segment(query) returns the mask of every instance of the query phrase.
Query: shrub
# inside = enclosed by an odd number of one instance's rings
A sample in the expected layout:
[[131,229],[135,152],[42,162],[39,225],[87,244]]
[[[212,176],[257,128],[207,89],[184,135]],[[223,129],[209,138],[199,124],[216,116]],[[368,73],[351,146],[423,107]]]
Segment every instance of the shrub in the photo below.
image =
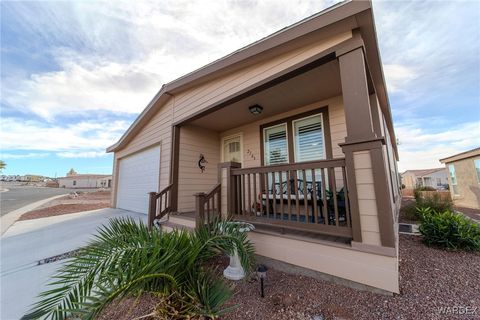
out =
[[408,202],[408,203],[403,205],[401,209],[404,218],[411,221],[416,221],[420,220],[420,217],[415,203],[413,201],[412,202]]
[[414,194],[416,202],[416,206],[422,208],[429,208],[436,212],[453,211],[453,203],[450,197],[441,196],[443,195],[438,192],[434,192],[424,193],[420,188],[414,189]]
[[422,221],[419,228],[420,233],[423,235],[423,241],[429,246],[433,245],[451,249],[480,250],[480,227],[475,223],[460,214],[456,214],[450,211],[438,212],[430,208],[417,208]]
[[167,233],[148,229],[145,225],[128,218],[111,219],[109,224],[100,228],[96,236],[89,245],[83,248],[62,266],[49,284],[50,289],[40,294],[40,299],[23,319],[93,319],[102,311],[104,307],[116,299],[120,300],[128,296],[137,296],[144,292],[156,293],[164,299],[159,302],[159,308],[169,305],[169,309],[157,316],[171,318],[169,312],[180,313],[190,319],[199,318],[216,318],[232,309],[223,305],[231,296],[234,291],[207,265],[210,260],[225,253],[232,254],[237,251],[242,265],[248,273],[253,269],[254,257],[254,249],[246,234],[239,232],[237,227],[227,221],[217,221],[209,225],[205,225],[191,232],[176,230]]

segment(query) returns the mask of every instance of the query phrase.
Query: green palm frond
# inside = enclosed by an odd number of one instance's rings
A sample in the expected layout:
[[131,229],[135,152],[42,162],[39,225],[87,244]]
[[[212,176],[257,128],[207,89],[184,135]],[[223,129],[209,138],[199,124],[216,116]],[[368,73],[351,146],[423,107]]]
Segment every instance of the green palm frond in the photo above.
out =
[[[92,319],[108,304],[116,298],[120,299],[131,294],[138,294],[145,291],[170,294],[172,290],[184,294],[192,294],[202,307],[200,311],[212,316],[223,311],[220,307],[230,296],[228,287],[222,281],[214,281],[212,275],[201,266],[210,259],[224,253],[232,253],[237,250],[242,264],[247,271],[252,269],[254,254],[253,246],[248,240],[245,234],[241,233],[228,222],[220,221],[202,227],[192,232],[175,230],[171,232],[150,231],[145,225],[130,218],[118,218],[110,220],[108,224],[101,227],[94,239],[75,256],[68,260],[58,271],[49,285],[50,289],[40,294],[39,299],[30,312],[21,319],[65,319],[73,315],[85,319]],[[206,285],[212,285],[207,290]]]

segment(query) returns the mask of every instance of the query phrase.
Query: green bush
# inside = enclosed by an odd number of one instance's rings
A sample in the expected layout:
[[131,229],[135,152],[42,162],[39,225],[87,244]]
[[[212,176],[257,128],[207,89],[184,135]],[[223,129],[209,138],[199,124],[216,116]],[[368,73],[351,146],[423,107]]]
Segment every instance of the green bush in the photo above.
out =
[[418,208],[418,212],[421,217],[421,223],[419,229],[420,232],[423,236],[423,240],[427,245],[431,246],[433,245],[451,249],[480,250],[480,227],[475,223],[460,214],[456,214],[448,210],[441,212],[436,211],[430,208]]
[[130,218],[111,219],[108,225],[102,226],[93,240],[85,247],[81,248],[77,255],[66,261],[60,268],[49,284],[49,289],[40,294],[39,300],[22,319],[95,319],[106,306],[115,300],[120,300],[130,296],[139,296],[144,292],[157,294],[161,298],[158,308],[168,308],[162,312],[156,310],[154,314],[160,318],[175,319],[215,319],[231,310],[232,306],[225,306],[226,301],[233,295],[233,289],[215,271],[215,266],[208,265],[211,259],[222,255],[237,252],[242,266],[248,272],[253,271],[254,257],[254,249],[246,234],[239,231],[237,226],[227,221],[216,221],[209,225],[204,225],[193,231],[176,230],[169,232],[148,229],[146,225],[137,222]]
[[420,192],[426,190],[421,190],[421,188],[414,189],[414,195],[416,202],[416,206],[422,208],[429,208],[437,212],[453,211],[453,203],[450,197],[442,197],[440,193],[436,192],[429,193],[427,196],[424,195]]

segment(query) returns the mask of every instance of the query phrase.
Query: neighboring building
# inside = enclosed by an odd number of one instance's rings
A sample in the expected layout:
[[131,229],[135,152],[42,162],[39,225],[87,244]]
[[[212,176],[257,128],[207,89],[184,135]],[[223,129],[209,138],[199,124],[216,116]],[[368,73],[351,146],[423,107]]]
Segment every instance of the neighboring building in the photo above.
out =
[[83,174],[70,175],[72,176],[61,177],[57,179],[60,188],[109,188],[108,180],[111,184],[112,175]]
[[480,147],[472,150],[457,154],[440,160],[441,163],[445,164],[449,174],[449,182],[451,195],[455,205],[470,208],[480,209]]
[[408,170],[401,174],[402,180],[402,184],[404,184],[406,189],[413,189],[417,187],[432,187],[438,189],[444,189],[448,184],[448,176],[446,168],[433,168],[435,169],[412,170]]
[[[401,196],[397,164],[398,154],[390,107],[378,47],[371,5],[367,0],[341,3],[299,22],[163,86],[159,92],[117,143],[106,150],[114,153],[114,181],[112,191],[112,207],[147,213],[150,206],[152,219],[160,212],[177,212],[169,221],[179,226],[194,226],[217,214],[253,223],[257,229],[249,234],[259,255],[362,284],[398,293],[398,229],[397,222]],[[153,191],[151,203],[147,196]]]

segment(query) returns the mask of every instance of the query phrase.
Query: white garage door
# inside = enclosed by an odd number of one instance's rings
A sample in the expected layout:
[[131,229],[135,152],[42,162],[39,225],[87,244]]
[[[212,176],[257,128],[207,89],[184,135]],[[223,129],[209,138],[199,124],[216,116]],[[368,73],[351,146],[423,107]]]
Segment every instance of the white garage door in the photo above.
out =
[[148,193],[153,191],[158,192],[160,155],[160,147],[154,147],[124,158],[120,159],[119,164],[118,190],[117,193],[117,207],[123,209],[147,214],[148,210]]

